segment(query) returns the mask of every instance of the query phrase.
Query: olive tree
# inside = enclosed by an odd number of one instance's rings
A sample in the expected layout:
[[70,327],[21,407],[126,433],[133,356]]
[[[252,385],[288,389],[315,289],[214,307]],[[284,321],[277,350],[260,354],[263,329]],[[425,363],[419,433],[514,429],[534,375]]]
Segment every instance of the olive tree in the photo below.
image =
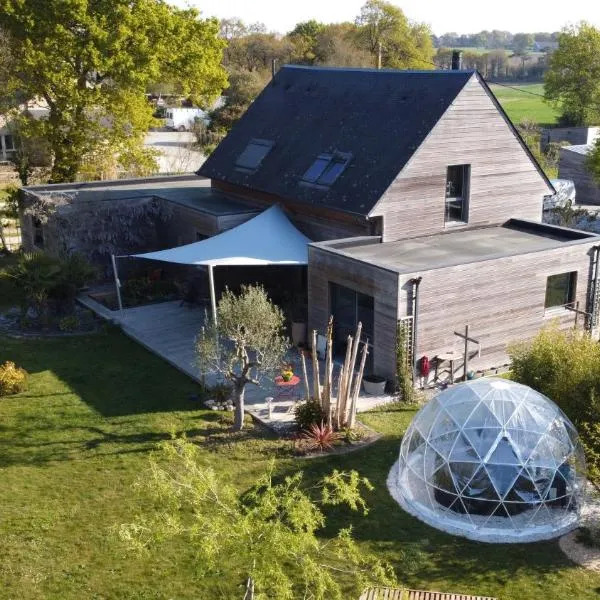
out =
[[235,409],[234,430],[238,431],[243,428],[244,418],[244,400],[245,388],[248,383],[259,385],[262,379],[273,375],[281,365],[288,347],[288,342],[283,333],[284,317],[281,309],[272,303],[264,289],[259,286],[242,286],[241,293],[237,296],[229,290],[224,293],[218,305],[216,323],[212,320],[203,327],[197,339],[196,347],[200,369],[203,373],[216,372],[225,377],[233,386],[234,405]]
[[[153,550],[161,542],[183,537],[194,548],[201,573],[198,596],[237,598],[246,600],[277,599],[334,600],[356,596],[366,587],[372,585],[393,585],[395,581],[393,569],[354,542],[350,527],[325,533],[326,517],[321,507],[334,506],[366,514],[367,507],[362,495],[365,490],[373,490],[372,484],[355,471],[343,472],[335,471],[310,486],[304,481],[302,471],[277,481],[272,463],[249,490],[242,492],[203,462],[198,446],[181,438],[162,445],[163,452],[152,460],[151,471],[140,480],[138,489],[150,497],[144,513],[135,522],[121,525],[118,534],[130,550]],[[217,584],[220,594],[214,594]]]

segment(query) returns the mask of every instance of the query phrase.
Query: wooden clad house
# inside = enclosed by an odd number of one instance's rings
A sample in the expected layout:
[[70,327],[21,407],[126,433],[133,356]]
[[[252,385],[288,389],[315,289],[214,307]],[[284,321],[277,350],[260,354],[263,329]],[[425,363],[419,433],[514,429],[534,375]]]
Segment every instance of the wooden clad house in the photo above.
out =
[[[192,213],[203,214],[202,223],[207,222],[211,211],[219,217],[209,233],[220,231],[223,217],[242,223],[262,208],[278,203],[299,230],[311,239],[307,271],[308,328],[325,330],[330,313],[334,315],[336,345],[343,352],[346,336],[360,320],[371,347],[371,371],[395,381],[396,330],[400,320],[407,329],[413,360],[451,355],[461,341],[455,334],[469,325],[473,369],[491,368],[506,362],[506,345],[532,336],[554,318],[564,327],[596,325],[599,236],[542,224],[543,197],[555,191],[482,77],[474,71],[406,71],[286,66],[279,71],[197,173],[210,180],[210,198],[198,194],[200,179],[180,185],[174,178],[149,185],[129,182],[129,195],[138,185],[140,193],[169,198],[160,188],[178,187],[170,196],[179,206],[181,228],[188,227]],[[170,238],[179,244],[188,242],[172,232]],[[26,193],[50,193],[47,188]],[[219,212],[220,201],[228,210]]]
[[[213,188],[262,205],[280,204],[304,233],[316,242],[310,246],[308,267],[309,327],[324,331],[329,314],[334,314],[336,340],[342,350],[345,337],[360,319],[372,348],[372,371],[393,380],[395,372],[396,323],[401,318],[412,328],[411,347],[415,359],[449,354],[462,342],[454,333],[469,325],[470,336],[478,341],[471,364],[476,370],[506,363],[506,345],[512,341],[531,337],[554,317],[564,326],[573,326],[576,314],[569,307],[596,314],[596,264],[599,239],[594,235],[541,224],[543,197],[554,190],[486,83],[476,71],[402,71],[283,67],[198,172],[211,179]],[[595,317],[578,314],[579,325],[595,323]]]

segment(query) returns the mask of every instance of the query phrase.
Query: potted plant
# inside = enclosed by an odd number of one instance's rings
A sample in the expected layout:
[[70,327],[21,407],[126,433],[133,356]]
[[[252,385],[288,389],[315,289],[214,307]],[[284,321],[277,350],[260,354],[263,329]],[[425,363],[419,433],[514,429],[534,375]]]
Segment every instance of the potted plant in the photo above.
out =
[[291,364],[287,364],[282,367],[281,372],[281,376],[284,382],[289,382],[292,378],[294,374],[293,372],[293,368]]
[[386,379],[380,376],[372,374],[364,375],[363,380],[363,388],[366,393],[370,395],[383,395],[385,391],[386,383]]

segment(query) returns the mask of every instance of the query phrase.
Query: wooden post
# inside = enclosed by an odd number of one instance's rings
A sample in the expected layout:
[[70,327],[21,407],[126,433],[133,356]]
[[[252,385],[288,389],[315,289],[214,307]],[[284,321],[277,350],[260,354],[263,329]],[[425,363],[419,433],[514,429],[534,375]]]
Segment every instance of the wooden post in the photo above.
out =
[[327,332],[326,357],[323,391],[323,407],[326,413],[327,419],[327,424],[331,426],[331,399],[332,385],[333,363],[332,350],[333,343],[332,339],[333,333],[333,317],[330,317]]
[[351,403],[349,413],[347,426],[351,429],[355,427],[355,421],[357,406],[357,402],[367,357],[368,353],[368,341],[363,344],[362,356],[359,371],[359,372],[354,379],[354,385]]
[[352,377],[353,371],[351,367],[351,359],[353,348],[353,338],[348,335],[345,360],[340,371],[336,407],[336,428],[338,429],[346,423],[345,415],[349,390],[348,387],[348,379]]
[[300,354],[303,373],[304,386],[305,390],[306,400],[310,400],[310,388],[308,378],[304,354],[300,349]]
[[322,405],[320,389],[320,382],[319,367],[317,351],[317,331],[313,329],[312,336],[312,353],[313,375],[313,394],[315,399]]
[[121,294],[120,289],[121,285],[119,280],[115,255],[111,253],[111,259],[116,290],[119,311],[122,312],[123,308]]
[[209,283],[210,289],[211,307],[213,319],[215,326],[217,325],[217,314],[216,299],[215,290],[213,268],[213,264],[208,264]]
[[465,325],[464,344],[464,381],[467,382],[468,364],[469,357],[468,355],[469,333],[469,324]]

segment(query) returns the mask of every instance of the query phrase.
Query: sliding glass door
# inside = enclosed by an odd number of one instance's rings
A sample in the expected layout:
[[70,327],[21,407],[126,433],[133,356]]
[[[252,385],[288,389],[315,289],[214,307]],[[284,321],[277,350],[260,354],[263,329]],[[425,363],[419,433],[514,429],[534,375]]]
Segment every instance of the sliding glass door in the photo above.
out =
[[348,335],[354,336],[358,322],[362,322],[362,341],[368,341],[370,350],[369,365],[372,359],[372,348],[374,328],[374,300],[372,296],[360,293],[338,284],[330,283],[330,309],[334,319],[334,329],[333,333],[334,349],[337,356],[344,356],[346,351],[346,342]]

